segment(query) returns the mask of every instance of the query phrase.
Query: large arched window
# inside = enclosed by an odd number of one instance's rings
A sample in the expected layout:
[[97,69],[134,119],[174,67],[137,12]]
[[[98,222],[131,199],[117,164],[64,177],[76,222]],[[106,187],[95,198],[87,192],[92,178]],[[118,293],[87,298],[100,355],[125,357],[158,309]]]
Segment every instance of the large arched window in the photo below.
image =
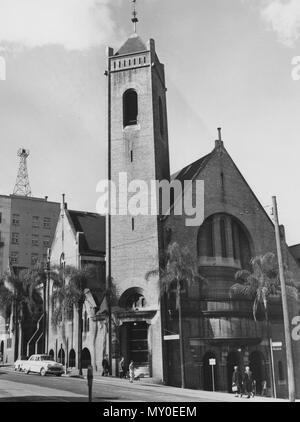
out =
[[224,258],[233,258],[233,260],[238,261],[241,268],[248,269],[252,255],[250,242],[251,240],[247,230],[241,222],[236,218],[230,215],[224,214],[216,214],[208,217],[201,226],[198,235],[198,256],[203,258],[208,257],[214,257],[218,255]]
[[138,108],[138,97],[136,91],[132,89],[129,89],[124,93],[123,98],[123,125],[124,127],[137,124]]

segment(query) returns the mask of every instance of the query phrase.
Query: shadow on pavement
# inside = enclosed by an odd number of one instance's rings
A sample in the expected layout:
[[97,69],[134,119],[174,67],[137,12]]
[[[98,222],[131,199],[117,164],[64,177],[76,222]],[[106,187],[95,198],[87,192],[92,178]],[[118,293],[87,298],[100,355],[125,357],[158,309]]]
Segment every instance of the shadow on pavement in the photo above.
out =
[[0,398],[0,402],[88,402],[88,398],[86,397],[71,397],[73,396],[68,397],[52,396],[47,397],[43,396],[16,396],[14,397],[10,397]]

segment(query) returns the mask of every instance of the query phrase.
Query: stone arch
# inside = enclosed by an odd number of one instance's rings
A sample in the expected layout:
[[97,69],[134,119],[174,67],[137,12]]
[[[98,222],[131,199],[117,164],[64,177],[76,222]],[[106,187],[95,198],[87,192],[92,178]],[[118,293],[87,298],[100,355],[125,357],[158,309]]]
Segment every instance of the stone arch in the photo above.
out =
[[69,353],[69,366],[70,368],[74,368],[76,365],[76,353],[74,349],[71,349]]
[[231,393],[232,391],[232,376],[234,369],[235,366],[238,366],[241,371],[241,356],[239,352],[235,350],[233,350],[229,352],[227,358],[227,380],[228,392]]
[[257,350],[250,353],[249,358],[249,363],[250,369],[252,372],[253,380],[257,381],[256,382],[256,390],[258,394],[261,394],[262,388],[262,381],[267,380],[266,377],[266,373],[265,358],[262,352],[261,352]]
[[81,362],[82,360],[82,369],[84,369],[88,368],[89,365],[91,365],[91,356],[90,352],[88,348],[84,348],[82,351]]
[[241,268],[247,268],[254,253],[253,241],[249,231],[243,223],[239,219],[232,215],[227,213],[215,213],[207,217],[199,229],[197,239],[197,252],[199,257],[215,257],[217,254],[217,245],[221,245],[220,256],[227,258],[231,258],[236,261],[240,261]]
[[58,352],[58,362],[62,364],[63,365],[65,365],[65,352],[63,348],[60,348]]
[[50,349],[49,354],[49,355],[53,360],[54,358],[54,350],[52,349]]
[[130,309],[134,309],[143,308],[146,304],[146,300],[144,295],[144,291],[142,288],[138,287],[133,287],[128,289],[121,295],[121,296],[119,300],[119,305],[121,308]]

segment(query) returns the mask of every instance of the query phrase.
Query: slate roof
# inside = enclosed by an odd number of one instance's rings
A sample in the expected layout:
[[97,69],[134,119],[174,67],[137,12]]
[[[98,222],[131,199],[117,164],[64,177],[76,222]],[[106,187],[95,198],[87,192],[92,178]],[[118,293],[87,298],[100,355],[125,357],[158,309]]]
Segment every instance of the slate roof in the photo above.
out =
[[295,244],[297,245],[290,246],[289,249],[291,253],[294,257],[296,261],[300,264],[300,244]]
[[122,46],[115,55],[123,55],[128,54],[135,53],[147,50],[147,48],[143,41],[141,39],[137,34],[133,34]]
[[90,255],[94,255],[105,254],[106,245],[105,238],[106,227],[105,226],[105,217],[95,213],[86,212],[80,211],[68,210],[68,215],[70,218],[74,228],[76,232],[82,232],[83,234],[80,243],[80,254]]
[[175,179],[180,181],[181,183],[185,180],[192,180],[193,178],[199,170],[201,170],[202,166],[208,161],[212,154],[212,152],[191,163],[176,173],[171,176],[171,177],[174,181]]

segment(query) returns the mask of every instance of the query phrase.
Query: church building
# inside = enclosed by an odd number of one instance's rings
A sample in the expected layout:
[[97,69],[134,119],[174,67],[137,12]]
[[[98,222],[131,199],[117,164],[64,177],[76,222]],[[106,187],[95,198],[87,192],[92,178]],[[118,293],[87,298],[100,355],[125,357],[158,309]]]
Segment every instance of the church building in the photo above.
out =
[[[111,215],[108,219],[106,258],[108,278],[114,291],[112,306],[112,355],[113,373],[117,375],[118,359],[123,355],[127,364],[131,359],[136,363],[137,375],[174,386],[181,386],[179,340],[175,337],[167,340],[167,333],[178,333],[178,316],[160,301],[159,277],[146,281],[145,273],[159,267],[159,258],[170,242],[176,242],[182,247],[187,246],[207,282],[205,290],[200,284],[187,288],[182,298],[184,354],[186,377],[186,387],[198,389],[231,391],[232,367],[250,365],[260,393],[264,380],[271,392],[271,357],[273,364],[277,396],[287,397],[287,375],[281,302],[280,297],[274,297],[270,302],[271,333],[273,342],[282,344],[270,354],[268,336],[264,319],[260,314],[254,322],[251,300],[233,300],[230,294],[230,288],[235,282],[235,273],[241,269],[250,269],[250,258],[271,252],[276,253],[274,224],[244,178],[224,146],[220,129],[212,151],[170,176],[165,70],[157,55],[154,39],[146,43],[135,33],[117,50],[107,48],[108,118],[109,178],[117,187],[117,197],[123,194],[118,184],[120,173],[126,173],[128,181],[142,180],[148,183],[152,180],[164,180],[191,181],[193,187],[196,180],[204,180],[204,222],[199,226],[185,226],[185,215],[140,215],[130,215],[120,209],[118,215]],[[282,243],[284,259],[296,282],[300,283],[300,268],[286,245],[282,227]],[[300,371],[299,346],[294,343],[295,374]],[[300,396],[300,379],[296,379],[297,395]],[[211,358],[215,363],[212,373]]]

